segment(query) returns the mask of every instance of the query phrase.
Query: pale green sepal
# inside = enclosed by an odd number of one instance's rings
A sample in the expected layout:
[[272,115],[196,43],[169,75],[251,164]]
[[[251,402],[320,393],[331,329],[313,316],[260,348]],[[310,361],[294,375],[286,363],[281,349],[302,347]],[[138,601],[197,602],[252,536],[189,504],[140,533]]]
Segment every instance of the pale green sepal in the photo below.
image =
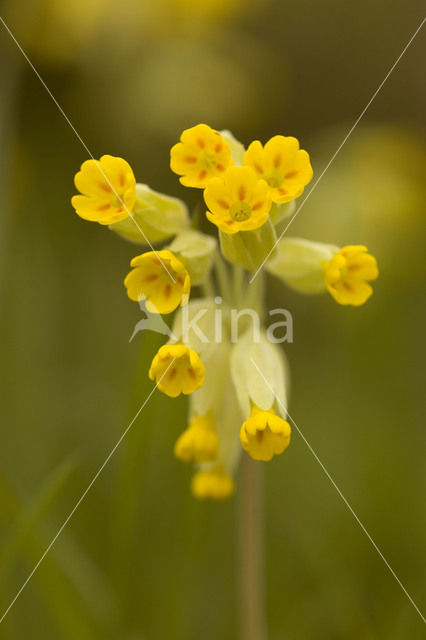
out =
[[149,186],[142,184],[136,184],[137,201],[131,215],[119,222],[109,225],[109,228],[130,242],[144,245],[164,241],[189,227],[189,214],[185,203],[179,199],[152,190]]
[[213,298],[206,297],[192,300],[178,310],[175,316],[172,328],[173,339],[169,342],[181,342],[191,348],[204,357],[209,356],[211,351],[215,350],[217,344],[226,339],[223,330],[223,324],[226,320],[229,314],[228,306],[221,304],[217,304]]
[[240,166],[243,164],[243,160],[245,152],[245,148],[243,144],[237,140],[229,130],[222,130],[219,132],[227,142],[230,148],[231,152],[231,157],[235,165]]
[[266,223],[260,228],[250,231],[243,231],[233,234],[227,234],[221,231],[219,233],[222,252],[229,261],[235,264],[240,264],[250,271],[255,271],[263,262],[271,251],[271,258],[274,254],[274,248],[276,241],[276,233],[273,224],[269,218]]
[[224,399],[217,415],[216,426],[220,444],[219,457],[218,463],[222,465],[226,472],[231,475],[235,473],[241,454],[242,450],[239,436],[241,425],[244,419],[233,385],[229,384],[226,389]]
[[217,247],[217,242],[215,238],[195,230],[187,230],[177,235],[170,245],[167,248],[175,254],[181,261],[189,273],[192,285],[196,286],[202,283],[211,269],[213,261],[214,253]]
[[323,265],[339,250],[338,246],[296,238],[283,238],[279,243],[275,254],[265,267],[268,271],[282,280],[288,285],[298,291],[308,294],[315,294],[327,291],[323,275],[324,271]]
[[232,475],[235,473],[241,454],[242,450],[239,436],[241,425],[244,419],[234,388],[232,384],[228,384],[226,388],[222,403],[215,412],[216,429],[219,440],[219,458],[213,462],[199,464],[199,468],[205,470],[211,469],[218,465],[222,466],[227,474]]
[[231,353],[231,373],[240,406],[244,416],[249,418],[253,404],[263,410],[275,409],[284,415],[287,408],[288,371],[286,364],[285,357],[278,345],[271,343],[263,332],[256,337],[251,330],[246,332],[234,347]]
[[277,225],[283,221],[288,218],[294,213],[296,206],[295,200],[291,201],[292,202],[281,204],[273,203],[270,211],[270,218],[273,224]]
[[206,354],[203,354],[202,359],[205,369],[205,380],[203,386],[190,395],[190,405],[189,414],[191,419],[196,415],[205,415],[212,409],[216,419],[218,410],[222,403],[226,388],[229,386],[230,381],[229,362],[230,346],[229,342],[216,343],[212,349]]

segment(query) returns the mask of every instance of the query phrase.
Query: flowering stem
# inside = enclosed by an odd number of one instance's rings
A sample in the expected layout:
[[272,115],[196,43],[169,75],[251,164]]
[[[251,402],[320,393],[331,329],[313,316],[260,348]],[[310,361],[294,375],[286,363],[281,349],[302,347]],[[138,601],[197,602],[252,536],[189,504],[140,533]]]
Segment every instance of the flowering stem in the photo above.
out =
[[215,290],[211,277],[208,277],[202,284],[201,286],[203,294],[206,297],[212,297],[212,299],[215,295]]
[[233,296],[234,304],[236,304],[236,307],[239,308],[244,297],[243,293],[244,281],[244,270],[242,266],[238,265],[233,265]]
[[220,253],[216,250],[214,257],[214,265],[220,293],[224,301],[231,305],[232,295],[231,288],[229,279],[230,279],[229,271]]
[[266,640],[265,604],[264,597],[264,568],[262,522],[263,522],[260,465],[252,460],[249,456],[244,455],[242,460],[240,497],[238,519],[239,555],[240,640]]

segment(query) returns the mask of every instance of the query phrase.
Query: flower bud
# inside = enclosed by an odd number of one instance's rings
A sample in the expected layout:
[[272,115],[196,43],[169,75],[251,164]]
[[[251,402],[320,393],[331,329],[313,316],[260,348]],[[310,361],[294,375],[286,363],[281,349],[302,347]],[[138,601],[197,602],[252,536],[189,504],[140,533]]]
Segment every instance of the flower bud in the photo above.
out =
[[233,161],[236,166],[242,166],[245,152],[246,151],[244,145],[236,139],[233,135],[231,131],[227,130],[223,130],[219,132],[223,138],[227,141],[231,152],[231,157]]

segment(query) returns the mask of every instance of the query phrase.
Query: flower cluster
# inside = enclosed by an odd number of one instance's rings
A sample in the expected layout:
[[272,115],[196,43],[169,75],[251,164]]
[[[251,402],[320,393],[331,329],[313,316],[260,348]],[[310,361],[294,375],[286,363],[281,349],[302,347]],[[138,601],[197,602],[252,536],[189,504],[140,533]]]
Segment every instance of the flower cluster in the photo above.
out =
[[[161,347],[150,365],[148,374],[161,392],[173,398],[182,394],[190,396],[188,425],[175,443],[174,452],[178,459],[196,465],[191,490],[197,498],[225,499],[233,493],[235,472],[242,450],[255,460],[268,461],[284,452],[290,442],[291,429],[287,419],[288,369],[283,351],[269,340],[265,327],[248,322],[254,312],[259,319],[263,314],[263,269],[304,294],[327,292],[341,305],[361,306],[372,294],[371,283],[378,275],[376,259],[361,245],[338,246],[296,238],[281,237],[279,232],[313,175],[308,153],[300,147],[297,138],[276,135],[263,145],[256,140],[246,148],[227,131],[218,132],[204,123],[183,131],[179,142],[171,148],[170,166],[185,187],[202,188],[207,220],[217,227],[220,241],[192,226],[186,205],[179,199],[154,191],[146,185],[137,183],[131,168],[125,160],[107,155],[84,162],[75,177],[75,185],[80,193],[71,199],[79,217],[105,225],[128,241],[145,246],[145,250],[130,261],[131,269],[123,281],[131,301],[144,302],[148,314],[169,314],[176,311],[169,340]],[[238,335],[236,340],[230,317],[235,310],[238,318]],[[251,284],[250,272],[257,276]]]

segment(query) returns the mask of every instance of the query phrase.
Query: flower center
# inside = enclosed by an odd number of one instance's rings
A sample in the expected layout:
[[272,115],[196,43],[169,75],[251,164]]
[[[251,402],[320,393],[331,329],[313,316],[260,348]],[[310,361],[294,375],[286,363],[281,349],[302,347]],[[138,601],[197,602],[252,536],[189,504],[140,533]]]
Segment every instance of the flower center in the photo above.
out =
[[241,222],[247,220],[251,217],[252,212],[252,208],[246,201],[240,201],[233,204],[230,208],[229,212],[230,216],[234,221]]
[[284,175],[277,169],[273,169],[264,176],[265,181],[266,181],[271,188],[278,188],[281,186],[284,179]]
[[198,163],[203,170],[210,170],[216,167],[217,163],[217,157],[215,152],[211,150],[205,149],[200,154],[198,158]]
[[117,191],[116,193],[112,193],[111,198],[110,206],[119,209],[124,207],[124,194],[122,194]]

